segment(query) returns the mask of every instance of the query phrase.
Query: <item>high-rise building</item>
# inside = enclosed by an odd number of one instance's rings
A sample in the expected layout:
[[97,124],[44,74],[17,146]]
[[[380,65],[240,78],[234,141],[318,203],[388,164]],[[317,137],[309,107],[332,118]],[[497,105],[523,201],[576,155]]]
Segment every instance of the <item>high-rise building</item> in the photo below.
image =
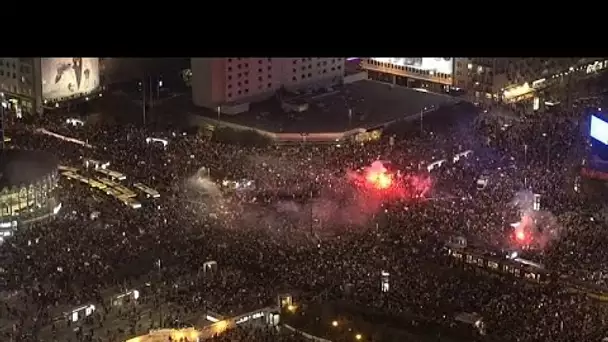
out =
[[298,90],[309,88],[329,86],[342,82],[344,75],[344,64],[345,58],[338,57],[320,58],[281,58],[261,57],[241,58],[234,57],[230,58],[195,58],[191,59],[193,101],[195,105],[214,109],[220,107],[225,108],[238,106],[266,99],[274,95],[279,89]]
[[67,57],[63,58],[0,58],[0,89],[3,105],[9,110],[19,116],[25,113],[42,113],[44,107],[58,107],[61,103],[78,98],[87,96],[100,90],[99,65],[99,58]]

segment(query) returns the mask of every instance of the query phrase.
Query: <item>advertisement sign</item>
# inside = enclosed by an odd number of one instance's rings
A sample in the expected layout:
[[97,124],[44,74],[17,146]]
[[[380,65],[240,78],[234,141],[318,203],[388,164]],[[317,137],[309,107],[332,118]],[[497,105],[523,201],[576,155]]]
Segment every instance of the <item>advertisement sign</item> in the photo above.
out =
[[42,58],[41,64],[42,82],[42,91],[43,99],[51,101],[59,101],[86,95],[96,90],[99,86],[100,81],[99,72],[99,58],[68,57],[70,58]]
[[387,63],[404,67],[408,67],[423,71],[431,71],[435,73],[441,73],[451,75],[453,74],[453,67],[454,62],[452,57],[409,57],[391,58],[371,57],[370,59],[383,63]]
[[593,114],[591,117],[590,130],[590,136],[604,145],[608,145],[608,123]]

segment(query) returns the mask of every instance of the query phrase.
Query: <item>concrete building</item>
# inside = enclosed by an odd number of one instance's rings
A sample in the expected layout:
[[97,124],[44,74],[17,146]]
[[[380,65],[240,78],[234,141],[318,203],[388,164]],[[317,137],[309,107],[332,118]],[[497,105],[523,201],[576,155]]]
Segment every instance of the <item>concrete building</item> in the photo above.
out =
[[344,75],[344,66],[345,58],[334,57],[324,58],[275,58],[269,57],[241,58],[234,57],[230,58],[195,58],[191,59],[193,101],[196,106],[217,109],[228,114],[247,111],[249,103],[263,100],[272,97],[280,88],[292,91],[310,88],[330,86],[342,82]]
[[482,102],[497,102],[516,103],[529,100],[539,102],[543,92],[547,89],[566,84],[579,78],[590,76],[608,68],[608,61],[595,58],[484,58],[473,57],[455,58],[416,57],[383,58],[371,57],[362,59],[361,67],[368,71],[369,78],[402,86],[427,90],[434,92],[449,92],[463,90],[471,100]]
[[28,113],[42,112],[42,108],[40,70],[40,62],[36,63],[35,58],[0,58],[0,100],[5,108],[12,110],[21,115],[23,112]]
[[10,112],[18,116],[25,114],[41,114],[44,107],[58,107],[63,103],[67,103],[73,100],[90,96],[100,90],[99,65],[99,58],[70,57],[66,58],[0,58],[0,100],[5,108]]

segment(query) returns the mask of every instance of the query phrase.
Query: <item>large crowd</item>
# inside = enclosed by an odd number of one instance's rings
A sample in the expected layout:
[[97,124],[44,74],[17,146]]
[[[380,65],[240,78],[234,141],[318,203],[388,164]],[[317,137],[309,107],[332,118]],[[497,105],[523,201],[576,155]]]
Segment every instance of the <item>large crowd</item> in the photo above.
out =
[[[608,253],[601,247],[607,238],[604,219],[596,214],[604,209],[596,194],[574,189],[586,144],[579,114],[567,108],[552,109],[550,115],[506,118],[491,116],[495,108],[487,108],[487,114],[461,125],[440,125],[441,117],[424,119],[425,133],[403,129],[393,137],[366,143],[254,147],[226,144],[205,136],[174,131],[153,132],[136,126],[74,126],[46,117],[34,125],[15,123],[7,131],[16,147],[46,150],[57,155],[64,165],[81,166],[86,158],[107,161],[131,181],[145,182],[161,192],[161,198],[146,200],[141,208],[135,210],[81,184],[61,179],[57,194],[64,207],[55,219],[29,227],[1,246],[5,304],[0,310],[0,316],[10,327],[1,332],[5,341],[121,341],[151,329],[192,325],[206,310],[230,317],[276,303],[277,293],[292,293],[299,302],[344,300],[373,310],[449,327],[458,312],[478,312],[486,323],[487,334],[476,339],[498,341],[598,341],[606,335],[605,308],[582,295],[569,293],[558,284],[531,286],[512,279],[489,277],[448,265],[442,247],[451,236],[465,236],[470,243],[490,251],[519,248],[510,236],[509,224],[518,220],[523,210],[520,198],[532,193],[541,194],[543,215],[551,217],[546,227],[533,228],[546,238],[529,253],[552,272],[602,286]],[[387,201],[352,186],[348,174],[377,160],[388,160],[404,174],[433,179],[426,200],[409,195]],[[300,341],[303,337],[270,329],[246,330],[237,329],[213,339],[217,341]],[[136,287],[143,293],[136,306],[113,306],[110,299],[113,295]],[[71,323],[63,314],[71,308],[92,303],[98,310],[82,323]],[[92,149],[34,132],[37,127],[87,141]],[[243,190],[228,190],[223,180],[251,181],[252,186]],[[380,271],[390,272],[390,292],[380,292]],[[443,158],[449,162],[429,173],[426,166]],[[468,150],[474,151],[469,157],[452,163],[454,154]],[[481,174],[488,176],[488,185],[480,190],[475,185]],[[145,142],[149,136],[168,140],[167,146]],[[456,113],[473,109],[462,106],[438,110]],[[208,261],[217,261],[217,271],[209,272],[203,265]]]

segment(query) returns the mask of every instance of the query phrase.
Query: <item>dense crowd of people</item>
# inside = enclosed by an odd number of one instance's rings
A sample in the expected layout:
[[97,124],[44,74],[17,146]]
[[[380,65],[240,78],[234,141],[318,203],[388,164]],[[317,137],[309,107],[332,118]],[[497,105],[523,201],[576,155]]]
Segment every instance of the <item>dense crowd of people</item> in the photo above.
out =
[[[34,341],[120,341],[156,328],[194,325],[203,312],[212,311],[227,317],[275,304],[278,293],[292,293],[298,302],[345,301],[374,310],[450,328],[459,312],[477,312],[484,318],[486,334],[474,338],[491,341],[598,341],[606,335],[604,307],[579,294],[571,294],[558,281],[545,286],[469,272],[449,264],[443,246],[450,237],[462,236],[479,249],[498,251],[519,250],[554,273],[602,286],[608,253],[600,246],[608,239],[598,193],[577,188],[579,166],[586,147],[580,115],[567,108],[554,108],[546,115],[505,118],[492,117],[494,107],[475,120],[452,125],[442,123],[446,111],[455,115],[474,110],[464,105],[442,109],[424,120],[425,133],[403,127],[377,142],[312,145],[254,147],[223,143],[208,137],[176,131],[153,132],[136,126],[74,126],[47,117],[34,125],[14,123],[8,132],[15,147],[50,151],[59,157],[63,165],[81,167],[86,158],[111,162],[111,168],[126,174],[128,182],[143,182],[162,192],[160,199],[142,199],[143,207],[134,210],[87,186],[62,179],[56,194],[64,206],[56,218],[18,231],[15,237],[2,245],[5,306],[0,311],[10,328],[2,331],[5,340]],[[424,200],[405,191],[387,202],[381,193],[370,193],[353,186],[350,175],[378,160],[389,161],[400,173],[412,177],[430,177],[432,184]],[[302,337],[274,329],[249,330],[238,328],[212,340],[219,341],[302,341]],[[527,228],[535,241],[525,246],[513,238],[511,223],[520,221],[523,214],[534,216],[535,225]],[[71,323],[63,315],[74,307],[94,303],[97,311],[82,323]],[[136,306],[113,304],[113,295],[135,288],[143,293]],[[35,132],[37,126],[93,144],[93,149]],[[380,292],[380,271],[390,272],[390,291]],[[532,210],[532,193],[541,194],[542,210]],[[472,154],[453,163],[453,155],[470,149]],[[476,182],[483,173],[489,180],[487,186],[478,189]],[[148,137],[166,138],[168,145],[146,142]],[[217,270],[211,272],[203,266],[207,261],[217,261]],[[428,164],[445,159],[444,165],[428,172]],[[225,180],[238,181],[241,188],[226,185]]]

